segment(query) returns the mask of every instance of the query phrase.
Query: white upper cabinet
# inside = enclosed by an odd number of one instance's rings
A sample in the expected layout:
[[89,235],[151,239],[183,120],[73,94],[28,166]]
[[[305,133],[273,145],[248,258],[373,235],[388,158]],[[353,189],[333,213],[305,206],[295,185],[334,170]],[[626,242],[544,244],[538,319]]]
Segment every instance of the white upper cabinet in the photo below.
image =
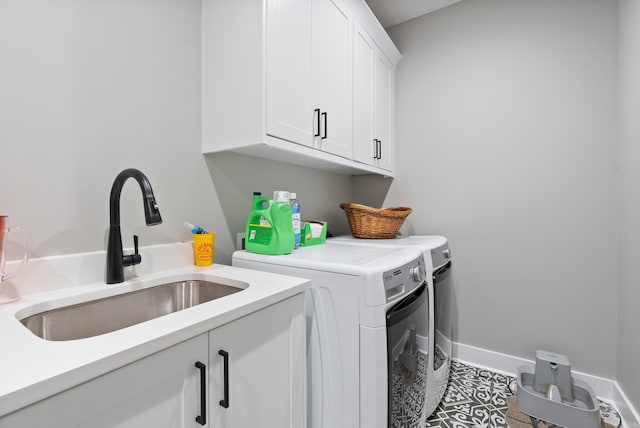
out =
[[316,33],[317,75],[318,88],[317,93],[317,109],[315,114],[320,113],[318,148],[327,152],[350,159],[352,154],[352,58],[351,46],[353,24],[351,15],[342,3],[336,0],[314,0],[317,18]]
[[393,93],[394,67],[364,29],[356,24],[354,34],[354,67],[353,110],[353,160],[375,166],[388,171],[393,171],[394,144],[393,139]]
[[292,142],[312,147],[315,138],[313,126],[314,96],[315,61],[312,55],[312,0],[267,0],[266,5],[266,21],[265,67],[266,79],[265,87],[266,95],[266,134]]
[[353,97],[353,157],[356,161],[374,165],[377,158],[377,149],[373,127],[373,111],[374,107],[373,100],[374,68],[375,45],[363,28],[356,24],[354,35],[354,63],[353,68],[354,74]]
[[377,166],[386,170],[393,171],[394,161],[394,145],[392,132],[393,122],[393,98],[394,71],[392,64],[380,50],[376,49],[374,59],[373,114],[373,136],[377,139],[378,151],[378,161]]
[[[354,110],[355,87],[360,84],[358,74],[354,72],[354,26],[360,16],[372,32],[384,40],[379,45],[391,51],[390,77],[400,56],[379,23],[373,19],[363,0],[203,0],[203,153],[233,151],[335,172],[351,174],[375,173],[393,176],[390,162],[386,168],[380,158],[367,163],[359,159],[354,144],[355,125]],[[391,139],[384,137],[382,151],[391,154],[393,148]],[[373,93],[368,101],[371,109],[375,101]],[[372,75],[370,84],[374,85],[377,78]],[[388,134],[392,135],[390,121]],[[381,115],[377,110],[372,115]]]
[[351,159],[351,43],[352,19],[345,7],[336,0],[300,0],[296,1],[266,0],[265,86],[266,96],[266,135],[271,136]]

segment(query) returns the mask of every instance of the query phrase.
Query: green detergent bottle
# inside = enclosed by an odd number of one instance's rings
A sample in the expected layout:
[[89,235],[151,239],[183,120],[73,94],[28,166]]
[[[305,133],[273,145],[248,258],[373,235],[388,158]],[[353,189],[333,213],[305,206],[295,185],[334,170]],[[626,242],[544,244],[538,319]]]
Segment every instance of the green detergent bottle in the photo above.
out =
[[292,215],[288,192],[275,191],[273,200],[261,197],[260,193],[255,192],[252,201],[252,210],[247,220],[245,240],[245,250],[254,253],[273,255],[291,254],[294,247],[294,234],[292,222]]

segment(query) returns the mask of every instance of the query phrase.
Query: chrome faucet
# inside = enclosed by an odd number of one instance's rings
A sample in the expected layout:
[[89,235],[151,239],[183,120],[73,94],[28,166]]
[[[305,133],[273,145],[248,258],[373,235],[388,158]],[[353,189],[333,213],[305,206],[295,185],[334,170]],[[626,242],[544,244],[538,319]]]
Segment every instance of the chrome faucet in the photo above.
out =
[[141,263],[141,257],[138,251],[138,237],[134,234],[134,254],[128,255],[123,255],[122,243],[120,225],[120,197],[123,186],[128,178],[134,178],[140,186],[143,196],[143,200],[146,224],[149,226],[163,223],[157,206],[151,185],[146,176],[139,170],[130,168],[124,170],[118,174],[113,183],[110,195],[110,224],[107,250],[106,283],[111,284],[120,283],[124,281],[124,266],[131,266]]

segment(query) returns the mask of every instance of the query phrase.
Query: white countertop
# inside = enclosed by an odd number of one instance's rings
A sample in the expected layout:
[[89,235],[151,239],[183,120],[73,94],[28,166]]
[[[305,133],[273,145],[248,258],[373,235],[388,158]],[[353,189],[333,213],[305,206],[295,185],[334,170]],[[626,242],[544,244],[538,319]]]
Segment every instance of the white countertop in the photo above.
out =
[[[2,343],[0,350],[0,417],[8,413],[193,337],[248,314],[302,292],[311,284],[307,280],[215,264],[207,269],[188,266],[150,273],[130,279],[120,284],[108,285],[103,282],[96,282],[27,295],[14,302],[0,305],[0,336]],[[69,341],[46,341],[36,336],[19,322],[16,315],[23,317],[47,309],[184,279],[199,279],[231,285],[248,284],[247,288],[237,293],[113,332],[89,338]],[[36,304],[39,311],[31,309]]]

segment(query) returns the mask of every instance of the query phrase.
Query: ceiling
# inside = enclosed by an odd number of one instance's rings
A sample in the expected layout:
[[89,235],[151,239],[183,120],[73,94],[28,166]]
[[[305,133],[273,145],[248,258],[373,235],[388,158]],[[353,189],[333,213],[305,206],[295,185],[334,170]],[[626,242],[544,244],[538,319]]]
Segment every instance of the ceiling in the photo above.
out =
[[371,9],[383,26],[385,28],[401,23],[460,1],[462,0],[365,0]]

